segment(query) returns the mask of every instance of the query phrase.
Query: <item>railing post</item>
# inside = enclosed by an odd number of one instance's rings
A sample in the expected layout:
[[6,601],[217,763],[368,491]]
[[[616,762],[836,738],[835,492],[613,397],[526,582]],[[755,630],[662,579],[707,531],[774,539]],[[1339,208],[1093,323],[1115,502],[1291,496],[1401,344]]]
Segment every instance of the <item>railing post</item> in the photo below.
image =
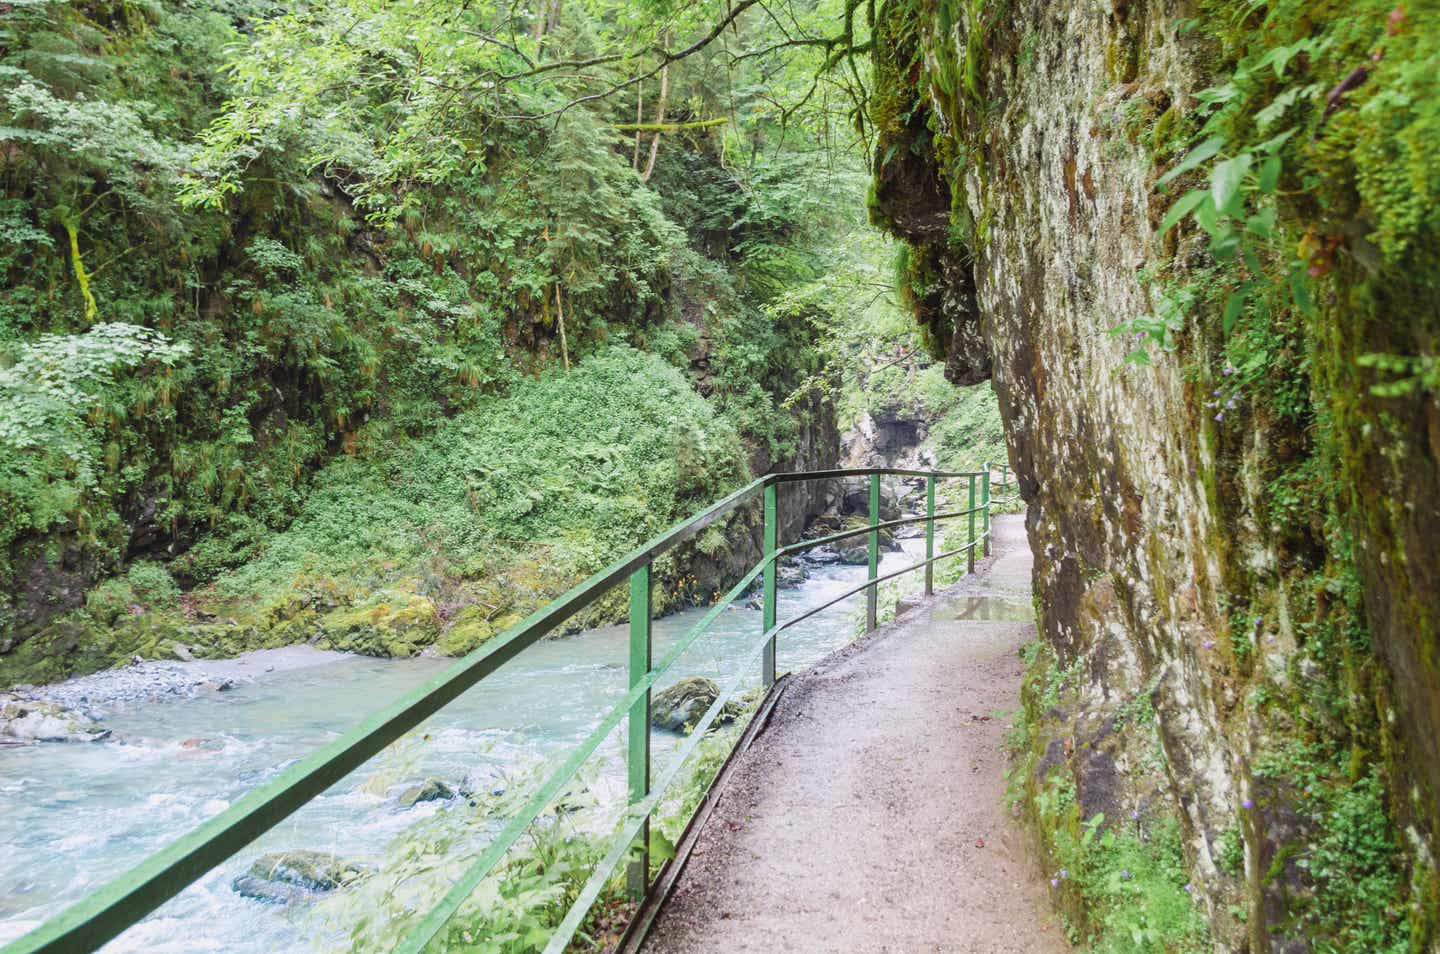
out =
[[935,491],[936,481],[932,475],[926,478],[926,535],[925,596],[932,596],[934,591],[933,582]]
[[974,573],[976,533],[976,475],[970,474],[968,480],[968,526],[967,573]]
[[[629,686],[633,688],[648,675],[652,664],[651,617],[651,566],[648,562],[632,572],[629,582]],[[649,794],[650,772],[650,691],[633,704],[628,715],[627,775],[629,804],[634,804],[644,800]],[[633,898],[642,898],[648,889],[649,863],[649,822],[648,817],[638,833],[639,856],[627,866],[627,892]]]
[[876,527],[879,522],[880,496],[880,475],[875,473],[870,475],[869,496],[869,522],[871,528],[868,535],[868,578],[871,582],[866,591],[867,597],[866,622],[867,632],[873,632],[877,626],[878,585],[875,581],[878,575],[879,551],[879,533]]
[[[762,632],[770,632],[776,624],[777,577],[778,573],[777,559],[778,539],[777,486],[773,483],[764,487],[763,506],[763,558],[766,562],[763,569],[762,606]],[[776,676],[776,636],[772,634],[766,642],[762,657],[762,673],[763,685],[767,689],[774,684]]]
[[991,552],[991,541],[990,482],[990,474],[988,467],[982,478],[982,483],[984,531],[984,555],[988,557]]
[[1000,486],[1002,494],[1008,489],[1008,461],[1001,464],[1002,469],[1002,473]]

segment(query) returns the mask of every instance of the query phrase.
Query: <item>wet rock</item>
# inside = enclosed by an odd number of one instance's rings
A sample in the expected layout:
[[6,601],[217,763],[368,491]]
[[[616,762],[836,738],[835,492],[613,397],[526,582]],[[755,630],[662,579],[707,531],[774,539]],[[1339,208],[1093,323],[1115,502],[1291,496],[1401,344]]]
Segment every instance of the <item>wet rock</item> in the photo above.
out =
[[840,552],[832,545],[824,545],[805,551],[804,560],[812,566],[819,566],[832,564],[840,562]]
[[895,615],[898,617],[920,606],[923,602],[923,598],[919,593],[902,596],[897,601],[895,611]]
[[354,883],[370,873],[366,866],[346,861],[332,854],[305,850],[295,850],[265,854],[255,861],[247,872],[232,880],[232,889],[241,896],[269,903],[287,904],[298,900],[302,901]]
[[0,744],[26,744],[40,742],[90,742],[103,740],[111,736],[111,730],[89,716],[52,702],[21,699],[17,697],[0,697]]
[[408,788],[401,793],[398,800],[402,807],[408,808],[424,802],[449,800],[456,797],[457,792],[439,779],[431,777],[418,784]]
[[784,588],[798,586],[809,579],[809,572],[803,565],[781,565],[777,571],[777,586]]
[[[842,512],[846,514],[868,516],[869,510],[869,487],[861,486],[847,489],[842,502]],[[880,502],[880,520],[898,520],[901,516],[899,504],[894,492],[882,484]]]
[[434,602],[414,591],[412,583],[377,592],[362,604],[332,612],[321,619],[325,634],[318,644],[323,648],[336,649],[383,657],[411,657],[436,640],[440,634],[440,619]]
[[161,653],[166,656],[182,662],[191,662],[195,661],[196,657],[188,646],[177,642],[166,642],[161,648]]
[[839,552],[839,562],[846,565],[868,565],[868,546],[864,544],[843,547]]
[[[668,731],[686,731],[699,720],[719,696],[719,688],[715,681],[700,675],[686,678],[653,696],[651,708],[651,722],[655,727]],[[717,726],[737,719],[743,711],[743,706],[733,699],[725,705],[716,721]]]

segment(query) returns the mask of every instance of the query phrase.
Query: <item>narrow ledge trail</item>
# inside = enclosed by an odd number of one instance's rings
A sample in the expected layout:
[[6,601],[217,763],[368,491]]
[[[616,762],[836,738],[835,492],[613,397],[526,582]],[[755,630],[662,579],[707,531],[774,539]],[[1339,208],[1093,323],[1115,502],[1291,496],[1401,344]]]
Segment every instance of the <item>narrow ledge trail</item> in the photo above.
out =
[[1021,516],[1002,516],[994,520],[994,554],[954,586],[794,678],[776,707],[769,724],[736,766],[684,872],[643,948],[656,954],[715,952],[945,952],[1057,954],[1068,950],[1023,837],[1003,805],[1005,759],[1002,736],[1019,701],[1022,668],[1016,650],[1036,634],[1029,607],[1031,558]]

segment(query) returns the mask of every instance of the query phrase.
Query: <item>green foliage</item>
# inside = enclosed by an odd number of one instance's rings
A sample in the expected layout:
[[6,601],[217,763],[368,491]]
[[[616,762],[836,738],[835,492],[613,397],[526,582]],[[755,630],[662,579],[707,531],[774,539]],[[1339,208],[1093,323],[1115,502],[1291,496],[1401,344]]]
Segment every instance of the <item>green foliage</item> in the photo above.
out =
[[[563,26],[533,30],[529,12],[490,3],[458,8],[336,0],[293,11],[237,0],[144,6],[39,0],[11,10],[0,38],[0,352],[18,362],[0,392],[3,595],[0,624],[23,641],[71,608],[21,594],[17,574],[66,564],[94,580],[136,558],[183,553],[173,569],[186,587],[209,582],[264,554],[256,579],[276,568],[292,537],[274,538],[294,521],[319,534],[307,504],[318,471],[326,500],[350,471],[373,489],[382,458],[424,443],[444,421],[500,411],[499,397],[528,375],[579,362],[619,341],[656,352],[697,379],[725,421],[700,433],[646,418],[634,426],[659,427],[687,505],[718,485],[710,468],[730,468],[738,458],[713,435],[734,433],[782,461],[822,402],[782,411],[783,400],[824,369],[805,315],[771,305],[824,271],[816,247],[856,225],[856,203],[840,201],[860,174],[847,140],[834,137],[821,47],[807,48],[760,82],[763,56],[738,67],[717,50],[669,67],[669,118],[725,118],[659,136],[653,179],[617,121],[632,118],[638,88],[652,105],[659,78],[578,103],[579,87],[632,77],[635,57],[711,26],[716,8],[620,5],[567,9]],[[470,566],[480,534],[455,517],[456,508],[495,508],[487,527],[520,524],[534,539],[497,545],[496,560],[524,553],[527,596],[544,591],[535,562],[555,529],[554,566],[564,574],[619,545],[591,539],[640,512],[627,494],[566,498],[604,511],[591,517],[552,507],[527,523],[525,508],[554,482],[506,482],[444,485],[460,500],[431,522],[416,501],[399,535],[436,524],[423,546],[395,538],[394,553]],[[108,334],[117,352],[100,379],[72,368],[45,380],[71,391],[43,394],[22,376],[52,339],[97,342]],[[741,17],[730,33],[759,48],[774,38],[772,23]],[[316,565],[346,565],[338,522]],[[566,408],[568,427],[585,434],[593,408]],[[579,70],[551,68],[568,57],[611,59]],[[351,599],[358,580],[319,588]],[[536,69],[533,75],[492,86],[490,77]],[[435,555],[461,538],[461,556]]]
[[[1212,0],[1202,22],[1222,48],[1229,65],[1217,84],[1198,93],[1196,144],[1157,181],[1160,188],[1207,173],[1207,181],[1177,197],[1159,226],[1162,236],[1183,221],[1193,223],[1206,237],[1220,277],[1205,298],[1218,307],[1225,335],[1247,322],[1267,323],[1289,308],[1309,316],[1316,310],[1316,283],[1347,254],[1373,276],[1435,266],[1434,237],[1440,233],[1440,160],[1417,144],[1440,132],[1440,110],[1435,107],[1440,61],[1433,11],[1373,2],[1333,9],[1295,1],[1270,5],[1262,18],[1246,3]],[[1425,355],[1370,359],[1375,366],[1419,365]],[[1184,325],[1184,315],[1173,315],[1170,331]],[[1154,335],[1153,344],[1173,346],[1164,335]],[[1143,363],[1143,348],[1130,357]]]
[[1333,756],[1320,747],[1296,742],[1266,754],[1255,766],[1255,775],[1276,786],[1277,797],[1293,801],[1293,806],[1266,805],[1262,800],[1260,808],[1288,809],[1313,822],[1317,829],[1307,845],[1288,846],[1298,868],[1314,880],[1318,890],[1295,907],[1304,934],[1317,951],[1334,954],[1366,951],[1390,954],[1411,950],[1407,906],[1403,901],[1408,887],[1399,859],[1400,845],[1387,813],[1384,782],[1371,771],[1354,776],[1340,754]]
[[[104,498],[107,488],[102,474],[119,466],[108,429],[96,424],[109,415],[128,416],[138,405],[155,398],[167,403],[172,400],[176,364],[190,352],[188,345],[171,343],[162,333],[119,322],[98,324],[82,335],[46,335],[18,347],[10,356],[14,363],[0,371],[0,498],[5,516],[0,517],[0,547],[6,547],[26,533],[43,533],[66,522],[87,500]],[[104,528],[83,528],[97,534]]]
[[927,406],[938,400],[947,404],[930,433],[941,469],[960,470],[977,470],[987,463],[996,467],[1009,459],[1004,430],[992,388],[988,383],[962,388],[950,388],[948,395],[938,389],[942,381],[938,366],[926,370],[921,376],[920,386],[925,390]]
[[[1038,641],[1020,651],[1027,670],[1023,708],[1007,736],[1007,744],[1015,757],[1007,799],[1023,806],[1040,839],[1053,897],[1063,916],[1071,941],[1096,954],[1202,954],[1212,949],[1206,915],[1189,882],[1188,866],[1178,824],[1171,818],[1134,812],[1128,819],[1110,819],[1101,814],[1082,818],[1068,761],[1041,772],[1039,758],[1049,739],[1048,715],[1081,685],[1082,656],[1066,667],[1047,644]],[[1137,733],[1159,740],[1149,693],[1144,691],[1122,709],[1115,725],[1117,733]]]
[[660,359],[617,346],[587,359],[568,374],[557,370],[519,385],[503,396],[485,399],[429,436],[335,461],[319,474],[313,492],[290,528],[270,540],[263,555],[217,584],[217,592],[227,596],[257,594],[309,571],[371,579],[386,563],[409,573],[425,555],[439,550],[454,566],[483,565],[501,550],[542,547],[557,581],[594,570],[748,477],[736,433],[694,391],[681,374]]

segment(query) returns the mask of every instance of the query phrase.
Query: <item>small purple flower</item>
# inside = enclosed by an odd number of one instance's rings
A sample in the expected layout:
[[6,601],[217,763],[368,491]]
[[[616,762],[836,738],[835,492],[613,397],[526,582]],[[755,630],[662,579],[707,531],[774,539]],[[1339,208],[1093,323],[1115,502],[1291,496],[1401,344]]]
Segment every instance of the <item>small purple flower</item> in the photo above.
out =
[[1210,649],[1214,647],[1215,643],[1213,640],[1205,640],[1202,646],[1206,649]]
[[1242,804],[1243,808],[1248,811],[1253,809],[1254,805],[1252,800],[1248,797],[1243,799]]
[[1132,820],[1138,821],[1140,817],[1140,813],[1138,809],[1132,809],[1130,816]]
[[1129,880],[1131,876],[1130,872],[1126,868],[1121,870],[1120,875],[1122,880]]
[[1213,417],[1217,421],[1223,421],[1224,415],[1223,411],[1218,413]]
[[1228,376],[1236,373],[1236,369],[1231,365],[1227,363],[1225,367],[1222,372],[1223,374]]
[[1193,884],[1187,883],[1184,887],[1185,892],[1188,894],[1193,894]]
[[1066,869],[1061,869],[1059,873],[1059,878],[1064,879],[1068,877],[1068,873]]
[[1059,878],[1052,878],[1050,881],[1052,888],[1058,888],[1059,884]]

